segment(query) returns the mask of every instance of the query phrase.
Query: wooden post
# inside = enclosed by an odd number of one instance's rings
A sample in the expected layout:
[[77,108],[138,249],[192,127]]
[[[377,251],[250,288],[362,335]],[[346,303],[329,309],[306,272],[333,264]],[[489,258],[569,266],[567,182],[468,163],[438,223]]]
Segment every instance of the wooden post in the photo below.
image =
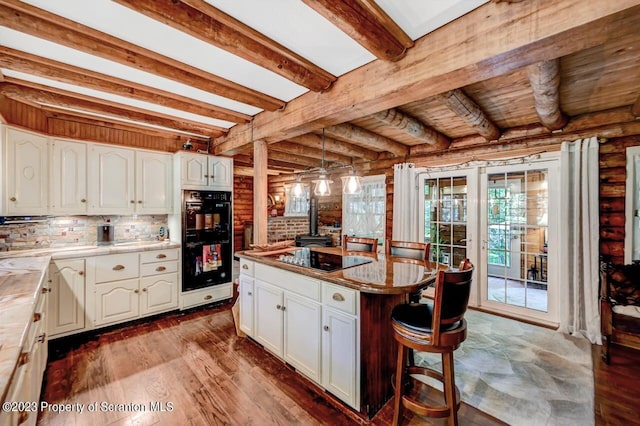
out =
[[253,244],[268,244],[267,229],[267,209],[268,187],[267,170],[268,150],[266,141],[262,140],[258,140],[253,143],[254,159],[254,208],[253,212],[254,220],[254,227]]

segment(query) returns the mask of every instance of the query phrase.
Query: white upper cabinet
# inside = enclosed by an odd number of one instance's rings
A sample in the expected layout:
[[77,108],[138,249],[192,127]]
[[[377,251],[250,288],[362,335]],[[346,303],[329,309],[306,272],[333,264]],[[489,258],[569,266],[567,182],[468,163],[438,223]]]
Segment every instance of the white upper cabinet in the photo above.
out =
[[48,210],[48,145],[47,138],[34,133],[7,128],[6,140],[6,165],[5,210],[6,215],[32,215],[47,214]]
[[51,144],[50,155],[50,213],[57,214],[87,214],[87,160],[86,156],[87,144],[83,142],[77,142],[59,139],[54,139]]
[[183,189],[220,189],[231,190],[233,186],[233,164],[231,158],[223,157],[210,156],[202,154],[183,152],[179,152],[177,155],[179,159],[177,163],[180,169],[180,184]]
[[168,154],[142,151],[136,151],[136,213],[141,214],[167,214],[171,212],[172,200],[172,155]]
[[89,213],[100,214],[134,214],[136,202],[135,197],[135,181],[134,177],[135,163],[135,150],[95,144],[97,145],[90,145],[88,159]]

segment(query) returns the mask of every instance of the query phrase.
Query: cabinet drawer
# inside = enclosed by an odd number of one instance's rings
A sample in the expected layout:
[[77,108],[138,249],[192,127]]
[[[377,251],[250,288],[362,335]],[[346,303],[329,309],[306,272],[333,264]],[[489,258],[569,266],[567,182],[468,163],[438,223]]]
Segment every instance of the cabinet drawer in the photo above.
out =
[[182,294],[182,305],[183,309],[191,307],[231,298],[232,296],[232,284],[223,284],[206,288],[206,289],[195,290]]
[[96,267],[95,274],[95,282],[100,283],[128,279],[133,278],[137,278],[139,273],[138,258],[137,253],[130,253],[128,254],[119,254],[104,256],[97,256],[95,262]]
[[357,291],[343,287],[323,282],[322,287],[322,300],[324,305],[333,307],[350,314],[356,315],[357,311],[356,309],[357,305]]
[[261,264],[255,264],[255,277],[278,287],[318,301],[320,301],[321,294],[320,281],[311,278],[300,274]]
[[169,250],[160,250],[148,251],[140,253],[140,262],[143,263],[162,262],[160,261],[177,260],[178,258],[178,249],[171,249]]
[[163,262],[142,264],[142,276],[149,276],[161,274],[172,273],[177,272],[178,268],[178,261],[169,261],[167,262]]
[[254,262],[244,259],[240,259],[240,274],[252,277],[254,276]]

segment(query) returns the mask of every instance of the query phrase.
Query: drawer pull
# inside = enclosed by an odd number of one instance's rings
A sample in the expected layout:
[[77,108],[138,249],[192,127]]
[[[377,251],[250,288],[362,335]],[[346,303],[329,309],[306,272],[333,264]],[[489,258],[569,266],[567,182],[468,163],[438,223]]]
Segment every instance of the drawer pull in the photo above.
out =
[[204,295],[204,300],[209,300],[213,298],[214,297],[210,295],[206,295],[205,297]]
[[51,292],[51,288],[49,288],[43,287],[41,291],[44,294]]
[[155,257],[158,259],[163,259],[167,257],[166,254],[160,253],[162,254],[159,254]]
[[29,352],[22,352],[19,356],[18,361],[18,365],[21,366],[25,365],[26,364],[30,361],[30,356]]
[[17,201],[16,197],[12,197],[11,196],[10,201],[14,202]]
[[249,268],[247,264],[243,264],[242,267],[243,269],[248,270]]
[[125,266],[119,264],[115,266],[112,269],[116,271],[124,270],[125,268]]
[[82,204],[83,203],[86,203],[86,198],[85,200],[84,198],[80,200]]
[[156,269],[156,271],[165,271],[166,269],[166,267],[164,266],[158,266]]
[[41,313],[36,312],[36,313],[33,314],[33,322],[37,322],[40,321],[42,316]]
[[332,297],[333,300],[341,302],[345,301],[345,299],[343,295],[339,293],[334,293]]
[[143,288],[142,290],[143,292],[147,292],[147,288]]

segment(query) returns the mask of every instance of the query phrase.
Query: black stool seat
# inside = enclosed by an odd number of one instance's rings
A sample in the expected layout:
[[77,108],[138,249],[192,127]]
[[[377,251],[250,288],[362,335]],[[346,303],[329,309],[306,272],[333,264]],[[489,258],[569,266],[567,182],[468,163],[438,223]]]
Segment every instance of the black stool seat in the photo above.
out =
[[[397,324],[417,332],[428,333],[432,333],[433,311],[432,305],[423,303],[399,304],[393,309],[391,317],[393,323]],[[454,323],[445,325],[440,328],[441,331],[451,331],[461,326],[461,320]]]

